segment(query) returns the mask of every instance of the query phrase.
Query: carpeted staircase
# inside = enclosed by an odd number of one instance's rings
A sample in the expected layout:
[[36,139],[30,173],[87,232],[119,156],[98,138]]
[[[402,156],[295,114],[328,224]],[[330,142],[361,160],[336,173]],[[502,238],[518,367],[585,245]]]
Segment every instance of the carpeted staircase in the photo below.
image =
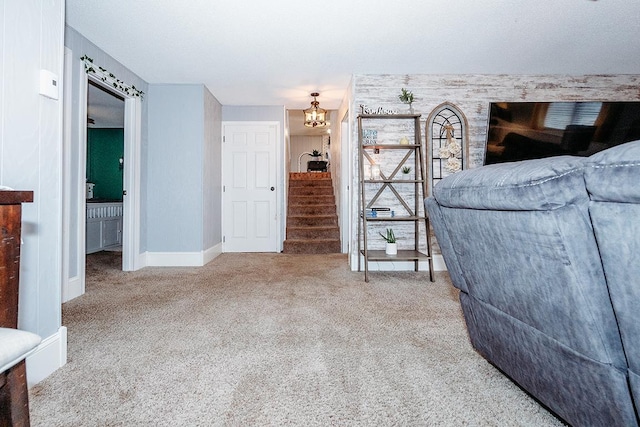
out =
[[283,253],[296,254],[311,254],[340,253],[341,248],[335,201],[330,172],[300,172],[298,173],[290,173],[288,195],[288,216]]

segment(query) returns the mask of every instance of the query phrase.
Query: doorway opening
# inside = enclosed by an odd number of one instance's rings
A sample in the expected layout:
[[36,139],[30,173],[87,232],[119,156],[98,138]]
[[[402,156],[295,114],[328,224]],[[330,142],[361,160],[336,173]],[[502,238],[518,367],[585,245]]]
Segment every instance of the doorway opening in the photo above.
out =
[[[87,95],[86,164],[86,222],[85,226],[86,238],[85,254],[89,257],[100,252],[109,252],[112,265],[122,267],[123,194],[124,154],[124,133],[125,101],[124,97],[89,79]],[[91,266],[103,265],[89,262],[87,257],[87,264]],[[91,270],[87,267],[86,274]]]

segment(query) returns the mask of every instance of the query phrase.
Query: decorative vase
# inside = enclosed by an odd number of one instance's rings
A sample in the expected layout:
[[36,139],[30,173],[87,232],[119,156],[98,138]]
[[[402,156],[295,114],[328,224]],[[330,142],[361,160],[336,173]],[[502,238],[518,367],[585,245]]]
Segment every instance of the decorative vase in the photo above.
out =
[[380,179],[381,175],[379,174],[381,173],[380,169],[380,165],[376,164],[372,164],[371,167],[371,179],[374,180]]
[[385,253],[388,255],[397,255],[397,243],[391,243],[387,242],[385,248]]

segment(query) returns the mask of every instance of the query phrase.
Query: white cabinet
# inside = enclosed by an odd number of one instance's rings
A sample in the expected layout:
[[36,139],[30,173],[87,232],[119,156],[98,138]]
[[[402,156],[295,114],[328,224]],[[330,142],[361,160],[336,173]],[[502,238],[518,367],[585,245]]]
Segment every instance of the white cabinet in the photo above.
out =
[[111,203],[87,203],[86,234],[86,253],[88,254],[100,251],[106,249],[118,247],[122,244],[122,202],[115,202]]

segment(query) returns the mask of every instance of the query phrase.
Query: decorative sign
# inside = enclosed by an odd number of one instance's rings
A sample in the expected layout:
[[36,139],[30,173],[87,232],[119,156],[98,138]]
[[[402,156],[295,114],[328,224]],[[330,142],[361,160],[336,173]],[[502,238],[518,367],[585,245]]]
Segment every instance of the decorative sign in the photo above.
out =
[[379,107],[374,109],[374,108],[367,107],[366,105],[362,104],[360,104],[361,112],[361,114],[370,115],[393,115],[398,114],[398,110],[396,109]]
[[377,130],[369,129],[362,129],[363,145],[375,145],[377,142]]

